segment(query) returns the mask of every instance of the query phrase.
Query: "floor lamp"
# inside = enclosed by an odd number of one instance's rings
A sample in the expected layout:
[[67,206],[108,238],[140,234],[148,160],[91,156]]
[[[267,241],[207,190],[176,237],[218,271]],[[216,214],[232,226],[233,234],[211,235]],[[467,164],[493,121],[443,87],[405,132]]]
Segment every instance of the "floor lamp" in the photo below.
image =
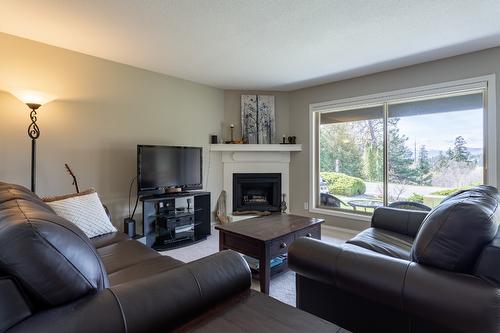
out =
[[37,124],[37,110],[44,104],[48,102],[54,98],[44,94],[32,91],[17,91],[14,95],[28,106],[30,110],[30,118],[31,122],[29,126],[27,131],[28,135],[31,140],[31,191],[34,192],[36,191],[36,141],[40,135],[40,130]]
[[36,191],[36,141],[40,135],[40,131],[38,125],[36,124],[37,118],[37,109],[42,105],[37,103],[26,103],[31,110],[30,115],[31,123],[28,128],[28,135],[31,139],[32,144],[31,147],[31,191],[34,192]]

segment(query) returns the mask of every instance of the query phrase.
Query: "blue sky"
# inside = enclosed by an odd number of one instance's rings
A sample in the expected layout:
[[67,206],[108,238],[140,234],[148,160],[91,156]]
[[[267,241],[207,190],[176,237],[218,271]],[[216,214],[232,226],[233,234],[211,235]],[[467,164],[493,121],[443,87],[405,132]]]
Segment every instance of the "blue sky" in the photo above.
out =
[[425,145],[428,150],[446,150],[453,145],[455,138],[461,135],[466,141],[469,148],[483,148],[483,109],[475,109],[475,110],[440,113],[405,117],[401,117],[398,125],[400,132],[408,137],[407,145],[413,147],[416,140],[417,146]]

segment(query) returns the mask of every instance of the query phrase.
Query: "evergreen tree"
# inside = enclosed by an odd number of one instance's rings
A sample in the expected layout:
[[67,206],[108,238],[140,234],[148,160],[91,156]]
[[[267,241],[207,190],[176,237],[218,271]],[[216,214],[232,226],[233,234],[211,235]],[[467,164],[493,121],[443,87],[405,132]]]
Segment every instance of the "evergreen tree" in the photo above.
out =
[[322,172],[329,171],[345,173],[345,174],[356,177],[362,177],[362,150],[356,142],[355,137],[355,133],[348,128],[347,124],[341,123],[342,124],[322,125],[320,133],[320,171]]
[[371,181],[383,181],[383,147],[378,147],[373,144],[366,144],[365,146],[363,160],[364,158],[364,164],[363,173],[366,178],[366,180]]
[[438,156],[434,164],[434,168],[438,170],[445,168],[449,165],[450,157],[449,159],[450,154],[450,150],[448,150],[446,154],[441,151],[440,151]]
[[428,152],[425,145],[422,145],[419,150],[419,155],[417,161],[417,166],[416,170],[418,175],[418,179],[417,180],[419,185],[431,185],[432,181],[432,174],[430,173],[431,169],[431,164]]
[[452,148],[448,148],[448,150],[446,152],[446,156],[448,159],[449,160],[453,160],[454,158],[454,152]]
[[391,118],[389,121],[389,130],[388,134],[389,138],[389,158],[388,165],[389,169],[388,171],[389,181],[401,184],[417,184],[417,172],[412,167],[413,161],[413,153],[406,145],[408,138],[406,135],[400,133],[397,123],[399,122],[399,118]]
[[471,163],[471,155],[469,151],[466,146],[466,142],[464,138],[461,136],[459,136],[455,138],[454,146],[452,150],[452,157],[451,159],[456,161],[458,162],[462,162]]

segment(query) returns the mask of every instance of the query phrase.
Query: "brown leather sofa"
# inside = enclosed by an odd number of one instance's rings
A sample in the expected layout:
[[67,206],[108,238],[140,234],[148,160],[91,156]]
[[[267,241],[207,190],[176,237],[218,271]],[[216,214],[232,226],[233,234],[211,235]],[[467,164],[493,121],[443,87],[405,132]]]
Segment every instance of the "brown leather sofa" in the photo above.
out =
[[370,227],[341,246],[334,246],[311,239],[299,239],[289,247],[289,266],[296,272],[297,300],[298,307],[355,332],[500,332],[500,235],[498,231],[500,194],[495,187],[482,186],[450,196],[429,213],[388,208],[379,208],[375,210]]
[[238,253],[226,251],[186,264],[172,258],[164,256],[119,232],[102,236],[89,240],[81,230],[66,220],[56,215],[49,206],[24,187],[0,182],[0,332],[164,332],[168,331],[227,332],[259,331],[290,332],[338,332],[340,328],[309,314],[279,302],[269,296],[250,290],[251,278],[248,266]]

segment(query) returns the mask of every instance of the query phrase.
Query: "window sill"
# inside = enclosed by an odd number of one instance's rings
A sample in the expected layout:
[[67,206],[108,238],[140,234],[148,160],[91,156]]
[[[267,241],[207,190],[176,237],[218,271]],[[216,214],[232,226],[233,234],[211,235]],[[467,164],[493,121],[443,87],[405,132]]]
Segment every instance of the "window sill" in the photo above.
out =
[[355,220],[362,221],[371,222],[372,216],[370,215],[366,215],[347,212],[334,210],[318,208],[314,207],[309,209],[309,212],[312,213],[320,214],[339,217]]

